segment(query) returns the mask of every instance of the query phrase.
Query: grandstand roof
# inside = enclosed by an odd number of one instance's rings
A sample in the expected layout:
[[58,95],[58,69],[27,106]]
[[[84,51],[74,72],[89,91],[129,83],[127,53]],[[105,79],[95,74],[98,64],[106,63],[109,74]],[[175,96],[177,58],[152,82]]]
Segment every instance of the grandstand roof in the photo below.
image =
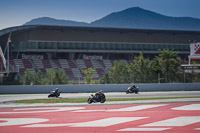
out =
[[129,31],[130,32],[132,31],[137,32],[154,33],[161,33],[176,34],[180,33],[185,34],[183,33],[189,34],[200,35],[200,31],[183,30],[166,30],[150,29],[134,29],[122,28],[118,28],[96,27],[86,27],[70,26],[62,26],[46,25],[23,25],[21,26],[11,27],[4,29],[0,30],[0,36],[2,36],[11,32],[20,31],[28,29],[40,28],[41,29],[54,29],[58,30],[59,29],[63,30],[68,29],[77,29],[81,30],[96,31],[100,30],[101,31],[110,31],[121,32],[125,32]]
[[12,27],[0,30],[0,36],[2,36],[11,32],[20,31],[21,30],[30,29],[38,27],[37,25],[22,25],[24,26],[20,26]]
[[[196,41],[199,42],[200,40],[200,31],[192,31],[170,30],[165,30],[143,29],[132,29],[120,28],[86,27],[64,26],[40,25],[24,25],[22,26],[12,27],[0,30],[0,44],[4,49],[10,32],[12,32],[12,37],[11,35],[13,49],[15,45],[16,46],[14,51],[34,51],[34,50],[43,52],[44,50],[47,51],[46,46],[50,52],[54,51],[53,46],[56,45],[57,50],[64,50],[66,52],[70,50],[78,52],[84,52],[91,49],[94,53],[97,49],[100,52],[107,50],[108,53],[110,48],[113,52],[118,52],[115,50],[119,50],[123,53],[126,52],[130,52],[143,50],[151,53],[156,50],[160,48],[174,48],[174,50],[180,51],[188,53],[189,52],[188,45],[192,42]],[[32,46],[36,47],[40,45],[45,47],[39,49],[37,48],[34,49]],[[164,44],[166,46],[159,47]],[[68,44],[70,46],[68,49]],[[91,48],[89,48],[91,44]],[[128,45],[131,44],[132,46]]]

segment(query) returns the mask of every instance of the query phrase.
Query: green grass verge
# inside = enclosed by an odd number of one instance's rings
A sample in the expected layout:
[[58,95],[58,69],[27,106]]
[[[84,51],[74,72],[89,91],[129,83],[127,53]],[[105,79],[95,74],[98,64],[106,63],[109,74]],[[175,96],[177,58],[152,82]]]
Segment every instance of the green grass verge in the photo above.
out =
[[[82,103],[87,102],[87,99],[89,98],[69,98],[71,99],[67,98],[52,98],[48,99],[43,99],[27,100],[16,101],[13,103]],[[200,98],[200,97],[157,97],[155,98],[108,98],[107,97],[106,102],[113,101],[129,101],[144,100],[155,100],[170,99],[175,99],[190,98]]]

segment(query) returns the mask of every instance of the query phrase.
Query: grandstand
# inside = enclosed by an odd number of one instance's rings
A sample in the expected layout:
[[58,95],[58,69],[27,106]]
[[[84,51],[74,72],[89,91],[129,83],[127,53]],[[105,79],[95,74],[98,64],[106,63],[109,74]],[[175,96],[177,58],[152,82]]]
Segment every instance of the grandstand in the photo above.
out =
[[[11,37],[9,59],[9,71],[17,74],[18,76],[23,75],[25,70],[34,72],[40,69],[44,76],[47,69],[63,69],[70,80],[75,80],[82,79],[84,75],[81,70],[92,67],[94,68],[94,75],[97,80],[111,67],[112,67],[115,60],[121,61],[128,64],[132,58],[142,52],[145,57],[152,59],[161,51],[158,50],[168,49],[172,49],[178,52],[180,58],[187,60],[190,53],[190,43],[194,41],[200,41],[200,32],[196,31],[182,31],[160,30],[127,29],[111,28],[78,27],[60,26],[30,25],[32,26],[21,26],[4,29],[0,31],[0,44],[3,52],[5,50],[8,39],[10,33],[12,33]],[[5,72],[4,60],[3,56],[0,56],[0,71]]]

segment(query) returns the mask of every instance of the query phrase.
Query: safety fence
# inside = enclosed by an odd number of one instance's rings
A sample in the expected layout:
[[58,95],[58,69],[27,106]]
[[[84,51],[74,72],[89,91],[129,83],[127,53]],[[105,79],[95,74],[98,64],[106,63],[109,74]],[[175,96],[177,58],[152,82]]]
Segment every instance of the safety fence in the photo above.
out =
[[[49,93],[52,89],[59,88],[60,91],[64,93],[80,93],[95,92],[100,90],[104,90],[106,92],[124,92],[132,84],[102,84],[88,85],[84,85],[80,84],[82,85],[14,85],[0,86],[0,94],[30,94],[45,93]],[[200,91],[200,83],[163,83],[159,84],[134,84],[140,88],[140,91]]]

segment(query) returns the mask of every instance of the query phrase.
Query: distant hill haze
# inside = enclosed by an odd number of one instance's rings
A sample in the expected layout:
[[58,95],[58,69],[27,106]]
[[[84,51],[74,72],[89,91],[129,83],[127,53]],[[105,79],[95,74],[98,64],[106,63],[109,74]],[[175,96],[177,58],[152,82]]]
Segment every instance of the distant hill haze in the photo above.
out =
[[143,29],[153,29],[174,30],[187,30],[200,31],[200,19],[193,18],[189,17],[173,17],[167,16],[140,8],[138,7],[132,7],[134,8],[129,8],[125,10],[117,12],[112,13],[100,19],[90,23],[72,21],[68,20],[59,20],[52,18],[47,17],[37,18],[30,21],[24,24],[25,25],[50,25],[69,26],[80,26],[97,27],[101,27],[122,28]]
[[32,20],[24,24],[25,25],[51,25],[66,26],[86,26],[90,25],[88,23],[80,22],[73,21],[69,20],[60,20],[52,18],[46,17],[42,17],[40,18],[32,19]]

